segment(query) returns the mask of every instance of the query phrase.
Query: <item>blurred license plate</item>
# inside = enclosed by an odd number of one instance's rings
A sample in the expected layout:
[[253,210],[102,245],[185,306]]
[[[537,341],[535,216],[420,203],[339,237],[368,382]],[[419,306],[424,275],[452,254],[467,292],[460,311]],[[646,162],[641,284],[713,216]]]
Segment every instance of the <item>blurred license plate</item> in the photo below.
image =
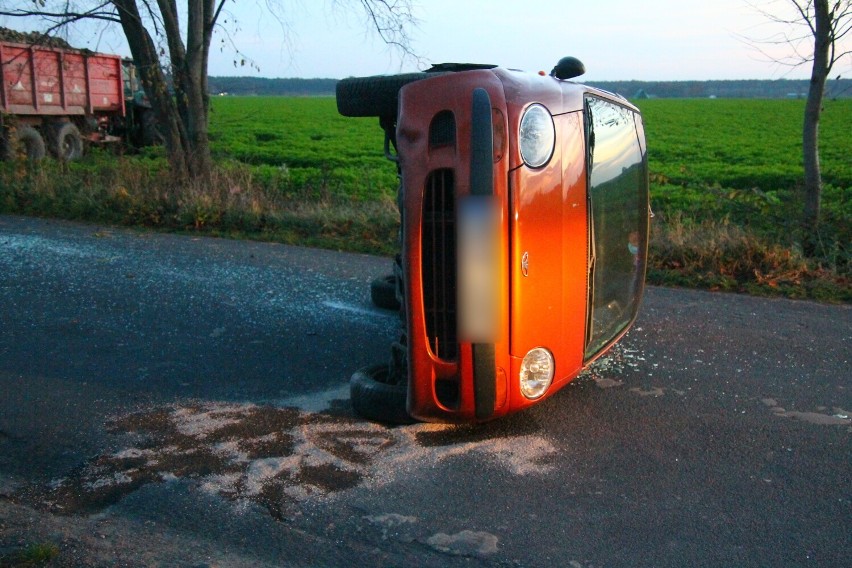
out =
[[458,282],[457,299],[459,338],[462,342],[483,343],[495,342],[498,324],[497,285],[499,281],[497,249],[499,241],[498,231],[499,227],[498,210],[492,197],[478,196],[468,196],[461,201],[458,213],[457,270]]

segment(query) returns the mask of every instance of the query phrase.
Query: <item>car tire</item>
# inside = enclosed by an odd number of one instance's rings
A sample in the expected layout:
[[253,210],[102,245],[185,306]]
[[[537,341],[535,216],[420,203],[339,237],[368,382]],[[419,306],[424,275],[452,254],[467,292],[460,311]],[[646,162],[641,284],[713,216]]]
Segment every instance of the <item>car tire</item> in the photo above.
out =
[[83,157],[84,149],[83,140],[79,130],[73,123],[67,122],[53,125],[49,131],[50,151],[57,159],[65,161],[73,161],[78,160]]
[[420,72],[385,76],[357,77],[343,79],[336,84],[336,96],[338,111],[341,115],[351,117],[385,117],[395,119],[397,115],[399,90],[406,84],[438,75],[434,73]]
[[396,290],[397,286],[397,280],[395,276],[391,274],[374,279],[370,284],[371,299],[374,305],[380,308],[390,310],[396,311],[400,309],[400,303],[397,298]]
[[375,364],[363,368],[355,372],[350,379],[350,395],[353,408],[358,415],[366,419],[385,423],[400,424],[410,424],[415,422],[407,412],[407,383],[395,384],[388,383],[389,369],[388,364]]

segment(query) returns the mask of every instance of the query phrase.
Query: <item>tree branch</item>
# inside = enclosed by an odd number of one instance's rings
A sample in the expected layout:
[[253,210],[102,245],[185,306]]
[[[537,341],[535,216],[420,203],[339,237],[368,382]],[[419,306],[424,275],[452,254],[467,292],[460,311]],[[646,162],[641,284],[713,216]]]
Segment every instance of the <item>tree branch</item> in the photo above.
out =
[[118,23],[119,19],[113,10],[103,10],[112,3],[105,1],[87,11],[80,12],[72,11],[61,11],[57,12],[45,10],[26,10],[22,9],[6,10],[0,10],[0,16],[16,17],[34,17],[32,16],[61,20],[61,25],[54,26],[54,28],[84,19],[94,19]]

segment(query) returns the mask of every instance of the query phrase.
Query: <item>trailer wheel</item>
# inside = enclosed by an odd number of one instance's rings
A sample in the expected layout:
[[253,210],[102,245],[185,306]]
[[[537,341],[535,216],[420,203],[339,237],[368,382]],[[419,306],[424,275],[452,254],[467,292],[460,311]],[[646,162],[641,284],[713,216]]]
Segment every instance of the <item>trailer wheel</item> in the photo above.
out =
[[347,78],[338,82],[336,88],[336,96],[338,111],[342,116],[357,117],[387,117],[395,119],[397,115],[399,90],[406,84],[437,75],[436,73],[421,72],[384,76],[358,77]]
[[82,158],[84,151],[84,147],[82,137],[78,128],[73,123],[67,122],[54,125],[50,130],[50,148],[52,153],[57,158],[64,161],[74,161]]
[[377,364],[365,367],[355,372],[350,379],[350,395],[353,408],[357,414],[366,419],[381,422],[399,424],[410,424],[414,421],[407,411],[407,385],[405,381],[400,384],[388,384],[389,370],[388,364]]
[[21,126],[5,133],[2,151],[2,159],[12,159],[20,155],[24,156],[31,161],[37,161],[43,159],[46,153],[44,140],[36,129],[30,126]]

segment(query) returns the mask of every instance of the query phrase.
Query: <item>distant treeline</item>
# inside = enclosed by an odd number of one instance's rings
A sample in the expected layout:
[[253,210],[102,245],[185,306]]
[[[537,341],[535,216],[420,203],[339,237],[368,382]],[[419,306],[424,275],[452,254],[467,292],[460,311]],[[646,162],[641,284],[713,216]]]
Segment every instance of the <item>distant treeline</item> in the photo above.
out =
[[[715,81],[590,81],[589,84],[631,98],[801,98],[806,96],[809,82],[805,80],[719,80]],[[268,95],[313,96],[333,95],[337,79],[266,78],[251,77],[209,77],[209,93],[216,95]],[[836,79],[828,81],[826,97],[830,98],[843,97],[852,97],[852,79]]]
[[226,94],[231,95],[273,95],[306,96],[331,95],[335,92],[336,79],[269,78],[249,77],[209,77],[208,82],[209,92],[214,95]]
[[[809,80],[717,80],[715,81],[589,81],[590,85],[623,95],[628,98],[756,98],[805,98],[807,95]],[[826,92],[826,98],[852,97],[852,79],[828,80]]]

